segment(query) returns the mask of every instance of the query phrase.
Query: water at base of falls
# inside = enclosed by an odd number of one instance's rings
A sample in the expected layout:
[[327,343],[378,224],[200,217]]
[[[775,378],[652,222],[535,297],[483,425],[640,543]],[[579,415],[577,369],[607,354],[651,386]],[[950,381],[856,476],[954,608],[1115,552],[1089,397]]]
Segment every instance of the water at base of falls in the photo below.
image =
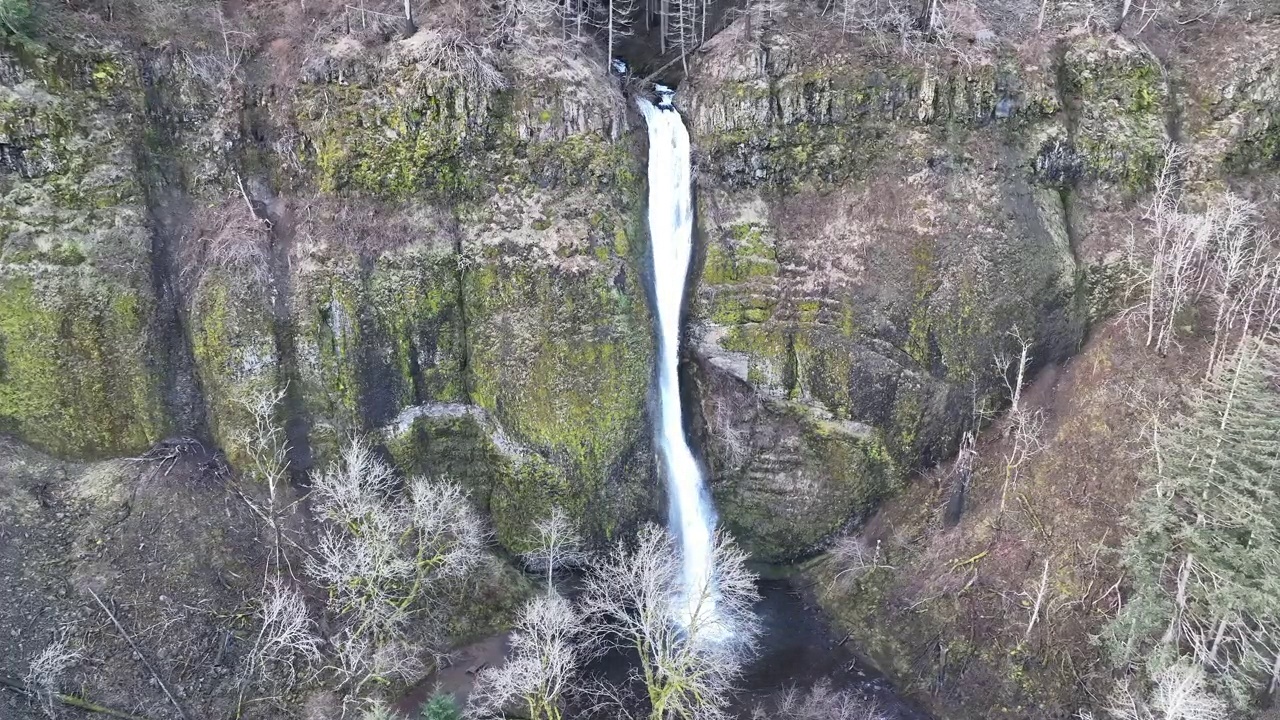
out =
[[681,117],[670,105],[670,91],[657,106],[642,97],[636,100],[647,122],[649,141],[649,196],[648,215],[653,266],[655,304],[659,330],[659,451],[663,460],[670,502],[670,524],[679,542],[683,564],[685,621],[710,619],[715,610],[712,577],[713,535],[716,519],[699,467],[684,433],[678,374],[680,323],[686,279],[692,255],[693,216],[689,138]]

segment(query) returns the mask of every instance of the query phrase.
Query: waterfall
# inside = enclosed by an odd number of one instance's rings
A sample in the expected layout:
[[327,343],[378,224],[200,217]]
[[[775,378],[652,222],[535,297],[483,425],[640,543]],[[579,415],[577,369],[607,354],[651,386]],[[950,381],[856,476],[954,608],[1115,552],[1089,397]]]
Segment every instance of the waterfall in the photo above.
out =
[[697,463],[684,433],[678,373],[680,325],[685,285],[692,253],[693,218],[689,137],[681,117],[670,104],[671,91],[659,87],[660,103],[656,105],[641,97],[637,101],[647,123],[649,140],[649,196],[648,215],[653,266],[655,304],[659,331],[658,372],[660,417],[658,440],[668,485],[670,526],[679,540],[684,578],[684,616],[687,621],[712,611],[712,597],[704,597],[701,608],[697,604],[697,595],[689,590],[711,588],[712,536],[716,518]]

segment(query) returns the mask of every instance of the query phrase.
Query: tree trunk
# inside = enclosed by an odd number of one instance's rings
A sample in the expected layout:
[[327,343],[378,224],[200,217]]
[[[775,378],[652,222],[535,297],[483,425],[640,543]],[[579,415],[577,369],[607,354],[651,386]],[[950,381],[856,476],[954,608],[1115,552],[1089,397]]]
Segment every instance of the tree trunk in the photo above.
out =
[[404,33],[406,37],[412,36],[416,31],[416,27],[413,18],[411,0],[404,0],[405,25],[405,29]]
[[941,0],[926,0],[921,18],[919,23],[923,32],[930,37],[934,35],[938,28],[940,11],[941,11],[940,4]]
[[667,43],[669,28],[669,13],[671,0],[660,0],[659,11],[660,33],[660,53],[665,54],[667,51]]

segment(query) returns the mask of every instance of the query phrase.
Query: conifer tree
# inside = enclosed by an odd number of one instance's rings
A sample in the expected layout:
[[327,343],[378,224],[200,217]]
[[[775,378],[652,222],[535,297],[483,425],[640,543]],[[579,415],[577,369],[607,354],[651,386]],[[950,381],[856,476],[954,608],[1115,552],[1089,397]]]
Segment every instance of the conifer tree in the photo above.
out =
[[1146,473],[1147,487],[1133,511],[1136,534],[1126,548],[1125,561],[1132,580],[1132,593],[1105,637],[1118,661],[1143,667],[1152,675],[1185,657],[1204,668],[1218,690],[1243,707],[1261,678],[1273,691],[1280,676],[1280,351],[1272,344],[1253,342],[1245,345],[1232,367],[1207,383],[1189,413],[1161,436]]

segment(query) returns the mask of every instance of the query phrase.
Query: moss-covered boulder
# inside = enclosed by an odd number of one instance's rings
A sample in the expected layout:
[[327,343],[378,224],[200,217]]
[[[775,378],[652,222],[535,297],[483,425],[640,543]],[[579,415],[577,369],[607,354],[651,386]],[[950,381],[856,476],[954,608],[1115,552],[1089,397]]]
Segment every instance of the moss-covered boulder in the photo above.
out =
[[28,45],[21,52],[0,42],[0,246],[0,427],[61,456],[107,456],[139,451],[167,431],[157,379],[149,360],[154,307],[146,216],[132,155],[141,135],[136,120],[141,91],[136,71],[122,58],[108,53],[52,54]]

